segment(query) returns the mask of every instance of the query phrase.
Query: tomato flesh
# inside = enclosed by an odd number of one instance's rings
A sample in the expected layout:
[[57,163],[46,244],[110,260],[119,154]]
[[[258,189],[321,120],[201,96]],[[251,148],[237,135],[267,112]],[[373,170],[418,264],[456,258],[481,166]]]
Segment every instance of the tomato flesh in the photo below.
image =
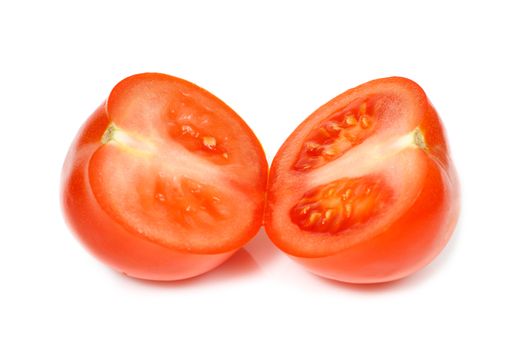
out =
[[[321,107],[296,129],[280,149],[271,165],[265,226],[270,237],[278,247],[319,275],[348,282],[367,283],[388,281],[406,276],[428,263],[444,246],[451,234],[457,220],[459,205],[459,190],[454,168],[448,156],[448,150],[440,121],[421,88],[412,81],[402,78],[388,78],[369,82],[346,92]],[[434,202],[436,206],[420,213],[421,201]],[[417,226],[422,219],[428,221],[430,227]],[[405,242],[405,246],[396,245],[395,240]]]
[[[256,234],[262,222],[266,182],[267,165],[262,148],[248,126],[226,105],[208,92],[184,80],[160,74],[149,73],[132,76],[119,83],[112,91],[103,109],[99,109],[88,121],[70,150],[64,169],[63,199],[65,213],[75,232],[97,256],[118,270],[139,278],[170,280],[192,277],[218,265]],[[164,252],[166,262],[158,265],[159,256],[144,256],[147,249],[136,243],[131,250],[108,249],[109,242],[126,236],[131,240],[144,242],[144,246],[153,244]],[[202,268],[188,267],[187,260],[198,260]],[[88,207],[97,208],[86,221],[85,215]],[[93,223],[102,221],[102,216],[106,224],[95,229]],[[87,194],[76,199],[73,194],[80,191]],[[131,262],[129,256],[142,256]],[[90,126],[97,124],[96,133]],[[95,235],[99,236],[97,240],[90,239]]]

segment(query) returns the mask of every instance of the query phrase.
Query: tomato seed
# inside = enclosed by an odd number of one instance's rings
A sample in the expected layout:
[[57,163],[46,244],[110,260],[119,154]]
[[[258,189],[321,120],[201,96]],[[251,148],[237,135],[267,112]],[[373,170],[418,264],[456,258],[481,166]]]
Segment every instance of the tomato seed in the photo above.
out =
[[363,129],[367,129],[370,125],[370,122],[367,116],[365,115],[363,115],[360,119],[360,124]]
[[188,134],[193,137],[198,137],[199,135],[199,133],[193,129],[190,125],[183,125],[181,126],[182,134],[184,135]]
[[161,193],[156,193],[155,196],[155,198],[161,202],[164,202],[166,199],[165,195]]
[[214,137],[210,136],[204,136],[203,138],[203,142],[204,146],[208,148],[209,149],[214,149],[216,146],[216,140]]
[[346,115],[344,119],[344,124],[348,126],[353,126],[357,125],[357,120],[353,114],[349,114],[351,115]]
[[321,217],[321,213],[317,212],[315,212],[311,214],[309,218],[309,223],[312,224],[316,223]]

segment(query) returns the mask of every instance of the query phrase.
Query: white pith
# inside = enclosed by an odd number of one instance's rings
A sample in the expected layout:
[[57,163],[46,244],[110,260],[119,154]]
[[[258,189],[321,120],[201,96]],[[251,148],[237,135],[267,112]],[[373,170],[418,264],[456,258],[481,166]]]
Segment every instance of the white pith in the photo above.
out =
[[[173,174],[174,180],[186,177],[194,180],[203,184],[217,184],[217,181],[221,181],[225,180],[228,173],[223,171],[212,163],[204,158],[197,156],[180,145],[176,143],[163,140],[159,139],[146,138],[129,132],[120,128],[112,122],[106,130],[101,140],[102,144],[112,145],[124,151],[129,152],[134,155],[154,159],[159,162],[160,172]],[[157,151],[162,148],[162,152]]]
[[358,178],[375,172],[384,166],[385,161],[406,149],[415,149],[420,148],[424,149],[424,138],[419,128],[415,129],[403,135],[394,135],[384,139],[381,134],[371,137],[361,144],[353,148],[351,152],[346,152],[342,156],[331,162],[325,164],[321,167],[313,170],[307,175],[309,184],[313,187],[331,182],[340,179],[342,174],[348,178]]

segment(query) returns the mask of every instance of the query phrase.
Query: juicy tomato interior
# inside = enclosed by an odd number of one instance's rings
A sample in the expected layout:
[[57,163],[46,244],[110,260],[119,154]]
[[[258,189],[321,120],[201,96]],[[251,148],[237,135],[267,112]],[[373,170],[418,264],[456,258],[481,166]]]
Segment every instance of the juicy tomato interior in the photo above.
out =
[[143,74],[125,79],[114,88],[107,102],[108,127],[101,137],[101,145],[91,158],[89,165],[89,177],[93,192],[101,207],[129,231],[156,242],[182,250],[197,253],[219,253],[239,247],[256,233],[262,221],[267,165],[261,146],[246,124],[226,105],[208,92],[184,80],[160,74]]
[[337,97],[315,112],[295,130],[281,148],[275,158],[271,168],[266,219],[266,227],[271,239],[282,249],[292,255],[300,257],[320,257],[336,253],[384,231],[415,201],[426,173],[427,144],[425,137],[425,126],[420,124],[423,111],[417,109],[425,95],[420,89],[415,91],[409,80],[393,81],[387,79],[380,83],[358,87]]
[[376,121],[374,118],[376,116],[374,98],[370,98],[366,100],[356,100],[331,114],[329,117],[322,120],[316,128],[309,133],[301,148],[301,151],[294,165],[294,170],[305,170],[317,168],[339,157],[349,149],[361,143],[373,132]]
[[290,212],[291,220],[303,230],[311,232],[326,232],[337,234],[347,229],[357,227],[365,224],[389,205],[392,197],[390,188],[384,184],[381,178],[375,178],[371,176],[361,178],[343,178],[317,187],[307,191]]

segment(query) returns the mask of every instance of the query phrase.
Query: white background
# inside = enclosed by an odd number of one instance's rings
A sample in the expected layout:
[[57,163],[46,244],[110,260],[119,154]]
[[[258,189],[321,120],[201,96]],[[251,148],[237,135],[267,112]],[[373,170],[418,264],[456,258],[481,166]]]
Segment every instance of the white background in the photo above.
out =
[[[524,349],[525,205],[524,166],[525,100],[525,19],[519,1],[461,2],[350,1],[309,3],[208,1],[124,2],[70,1],[2,1],[0,5],[0,217],[0,349],[135,349],[352,348],[404,349],[487,348]],[[265,147],[269,161],[290,132],[316,108],[344,90],[374,78],[396,75],[410,77],[424,88],[443,119],[461,180],[463,198],[462,215],[454,237],[439,258],[421,272],[400,282],[377,286],[353,286],[331,282],[312,276],[275,249],[262,233],[223,266],[204,276],[179,283],[148,283],[126,278],[106,268],[85,251],[65,226],[59,207],[58,189],[61,166],[69,145],[82,122],[106,98],[113,85],[126,76],[145,71],[158,71],[185,78],[211,91],[238,112],[254,130]]]

